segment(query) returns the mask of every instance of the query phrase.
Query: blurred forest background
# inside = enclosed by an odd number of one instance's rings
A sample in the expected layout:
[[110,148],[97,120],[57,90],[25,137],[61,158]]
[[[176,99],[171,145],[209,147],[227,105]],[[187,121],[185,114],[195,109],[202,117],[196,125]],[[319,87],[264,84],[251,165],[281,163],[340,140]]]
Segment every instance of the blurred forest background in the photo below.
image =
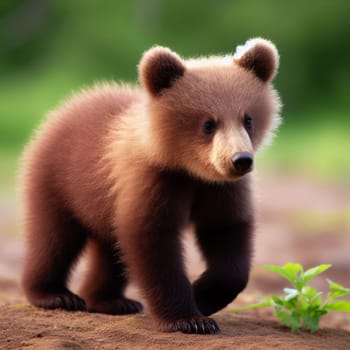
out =
[[350,123],[349,108],[350,76],[350,2],[346,0],[308,2],[303,0],[288,1],[270,0],[232,1],[135,0],[129,1],[99,0],[1,0],[0,7],[0,191],[3,204],[13,200],[15,189],[15,177],[18,158],[31,133],[48,110],[54,107],[74,90],[101,80],[118,80],[137,81],[136,66],[144,50],[155,44],[168,46],[185,57],[221,53],[234,53],[236,45],[244,43],[248,38],[259,36],[272,40],[278,47],[281,57],[280,70],[274,84],[280,92],[284,106],[282,114],[284,122],[273,146],[261,154],[259,166],[261,172],[275,172],[301,175],[317,180],[349,184],[350,174]]

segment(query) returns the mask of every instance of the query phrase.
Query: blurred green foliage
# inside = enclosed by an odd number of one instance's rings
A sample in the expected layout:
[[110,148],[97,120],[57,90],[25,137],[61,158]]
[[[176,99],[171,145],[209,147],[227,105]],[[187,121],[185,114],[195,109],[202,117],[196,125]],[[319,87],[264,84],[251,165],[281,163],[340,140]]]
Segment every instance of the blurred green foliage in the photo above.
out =
[[350,147],[348,132],[350,124],[348,101],[350,74],[350,2],[346,0],[308,2],[303,0],[288,1],[268,0],[235,1],[221,0],[184,1],[180,0],[133,0],[129,1],[99,0],[3,0],[0,5],[0,151],[2,169],[12,169],[14,163],[12,155],[17,156],[33,129],[45,113],[73,90],[100,80],[125,80],[136,82],[137,78],[136,66],[143,51],[155,44],[168,46],[185,57],[221,53],[233,53],[236,46],[251,37],[260,36],[271,39],[278,47],[281,57],[280,71],[275,83],[281,94],[284,105],[283,115],[285,122],[273,148],[262,157],[264,164],[292,169],[298,167],[303,170],[349,179],[350,161],[345,151]]

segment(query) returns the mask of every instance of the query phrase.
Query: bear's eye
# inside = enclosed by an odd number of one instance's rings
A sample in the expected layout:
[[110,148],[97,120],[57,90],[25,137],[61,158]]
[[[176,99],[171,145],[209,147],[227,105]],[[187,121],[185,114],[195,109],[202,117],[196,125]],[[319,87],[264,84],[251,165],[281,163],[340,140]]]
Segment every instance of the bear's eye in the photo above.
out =
[[215,121],[213,120],[209,120],[205,122],[202,127],[204,133],[208,135],[213,134],[215,132],[217,125]]
[[253,130],[253,121],[251,117],[247,114],[245,114],[243,123],[245,128],[249,135],[250,134],[251,134]]

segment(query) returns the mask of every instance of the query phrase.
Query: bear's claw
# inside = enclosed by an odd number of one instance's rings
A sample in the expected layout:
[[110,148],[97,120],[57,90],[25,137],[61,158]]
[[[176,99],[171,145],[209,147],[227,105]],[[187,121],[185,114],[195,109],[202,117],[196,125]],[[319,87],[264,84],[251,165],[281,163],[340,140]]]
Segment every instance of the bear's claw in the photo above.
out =
[[178,331],[183,333],[194,334],[217,334],[221,332],[217,324],[213,319],[207,317],[199,316],[197,317],[191,317],[193,318],[179,320],[172,323],[167,324],[163,329],[167,331],[174,332]]

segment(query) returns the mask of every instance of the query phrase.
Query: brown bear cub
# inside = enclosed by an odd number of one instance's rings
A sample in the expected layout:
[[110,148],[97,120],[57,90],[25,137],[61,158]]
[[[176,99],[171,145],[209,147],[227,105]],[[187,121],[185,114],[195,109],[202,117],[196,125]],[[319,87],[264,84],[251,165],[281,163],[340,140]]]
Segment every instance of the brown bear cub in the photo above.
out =
[[[101,84],[74,96],[51,114],[31,142],[24,156],[22,183],[25,222],[26,248],[23,277],[23,287],[29,301],[37,306],[49,309],[83,310],[112,314],[138,313],[143,309],[141,304],[123,295],[130,276],[138,284],[153,315],[163,330],[205,334],[220,332],[216,322],[207,316],[225,307],[246,287],[250,267],[252,234],[254,225],[249,173],[253,168],[253,155],[260,145],[268,140],[279,123],[279,97],[270,84],[278,68],[278,52],[271,42],[258,38],[238,47],[234,56],[200,58],[195,60],[184,60],[167,48],[155,47],[144,53],[139,66],[140,89],[113,84]],[[180,233],[191,224],[207,267],[206,271],[192,285],[185,275]],[[67,283],[71,269],[86,247],[89,260],[89,270],[78,296],[68,289]]]

